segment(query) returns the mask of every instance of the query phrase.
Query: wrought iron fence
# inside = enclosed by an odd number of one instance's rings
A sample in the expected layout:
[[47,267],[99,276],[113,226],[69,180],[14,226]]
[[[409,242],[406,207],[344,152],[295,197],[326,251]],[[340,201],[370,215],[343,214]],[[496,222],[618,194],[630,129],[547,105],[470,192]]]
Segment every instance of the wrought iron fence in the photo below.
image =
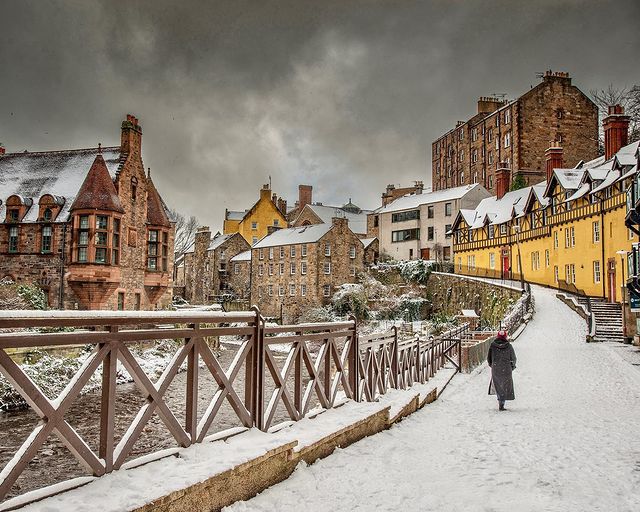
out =
[[[89,474],[98,476],[132,465],[133,447],[155,414],[159,417],[179,448],[206,440],[226,401],[240,425],[268,431],[277,419],[300,420],[314,407],[327,409],[335,406],[342,397],[358,401],[373,401],[392,388],[405,389],[415,383],[426,383],[448,361],[459,371],[461,343],[469,327],[463,325],[436,338],[399,340],[398,330],[358,337],[356,319],[340,322],[276,326],[267,326],[259,311],[255,308],[247,312],[0,312],[0,371],[41,419],[19,448],[15,450],[0,473],[0,501],[10,494],[16,482],[51,435],[57,436]],[[57,346],[91,346],[91,353],[57,398],[48,397],[8,354],[6,350]],[[95,447],[64,417],[96,372],[99,376],[98,442]],[[164,339],[178,340],[179,347],[157,380],[146,373],[132,351],[132,345]],[[131,375],[144,403],[124,430],[116,406],[118,362]],[[238,342],[234,357],[226,370],[206,338],[232,335]],[[168,405],[167,392],[182,368],[186,368],[184,399],[179,412]],[[213,384],[213,395],[202,404],[199,382],[206,374]],[[47,328],[47,332],[34,332],[35,328]]]

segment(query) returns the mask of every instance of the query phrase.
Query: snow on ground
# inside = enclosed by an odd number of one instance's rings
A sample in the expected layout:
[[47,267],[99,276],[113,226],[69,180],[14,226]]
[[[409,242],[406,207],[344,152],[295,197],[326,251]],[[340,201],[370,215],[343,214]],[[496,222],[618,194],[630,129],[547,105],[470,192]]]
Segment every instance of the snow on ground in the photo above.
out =
[[299,467],[288,480],[265,491],[254,499],[228,507],[225,512],[319,510],[350,511],[388,510],[401,511],[635,511],[640,510],[640,444],[637,433],[640,417],[640,368],[620,355],[621,351],[607,344],[585,344],[586,325],[584,321],[556,298],[552,290],[533,287],[537,313],[514,345],[519,360],[515,375],[516,401],[507,403],[508,411],[498,412],[495,398],[487,396],[489,370],[484,366],[468,376],[457,375],[439,400],[390,429],[337,452],[311,466]]

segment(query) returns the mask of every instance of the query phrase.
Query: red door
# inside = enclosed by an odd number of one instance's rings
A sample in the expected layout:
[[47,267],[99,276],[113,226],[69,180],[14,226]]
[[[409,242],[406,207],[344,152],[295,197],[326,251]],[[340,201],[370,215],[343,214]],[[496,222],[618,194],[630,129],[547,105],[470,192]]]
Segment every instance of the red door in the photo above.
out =
[[430,254],[430,249],[428,248],[422,248],[421,251],[421,259],[425,260],[429,260]]
[[503,278],[509,278],[510,276],[510,263],[509,256],[507,255],[503,255],[502,260],[502,268]]

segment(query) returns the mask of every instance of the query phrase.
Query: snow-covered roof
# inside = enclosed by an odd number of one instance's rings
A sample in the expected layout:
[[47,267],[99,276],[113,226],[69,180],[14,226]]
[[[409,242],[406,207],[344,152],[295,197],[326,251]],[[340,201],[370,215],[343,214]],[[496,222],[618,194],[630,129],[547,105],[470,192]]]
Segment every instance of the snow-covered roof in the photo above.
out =
[[554,169],[554,175],[560,185],[566,190],[575,190],[579,188],[583,177],[585,173],[585,169],[584,168],[580,169]]
[[308,208],[320,218],[323,223],[331,224],[333,216],[334,217],[346,218],[350,229],[355,233],[360,234],[366,234],[367,230],[367,215],[368,211],[363,210],[362,213],[355,213],[346,211],[339,207],[311,204],[309,204],[304,207]]
[[[57,220],[66,220],[71,206],[98,153],[98,148],[85,149],[42,152],[10,153],[0,156],[0,218],[6,217],[6,199],[14,194],[33,199],[33,204],[23,218],[23,222],[35,222],[38,218],[38,201],[45,193],[64,198],[64,205]],[[102,155],[111,178],[115,178],[120,165],[120,146],[102,148]]]
[[495,196],[483,199],[478,205],[475,210],[461,210],[461,213],[467,224],[472,228],[482,227],[485,223],[485,219],[488,215],[491,224],[497,225],[508,221],[514,217],[519,217],[523,215],[526,202],[533,187],[526,187],[515,191],[508,192],[500,199]]
[[361,239],[362,244],[363,244],[365,249],[369,247],[377,238],[375,237],[371,238],[365,238]]
[[459,199],[471,191],[482,186],[479,184],[472,184],[463,186],[418,194],[411,194],[400,197],[377,211],[378,214],[397,212],[406,210],[415,209],[423,205],[445,201],[449,201]]
[[227,210],[226,215],[226,219],[228,220],[241,221],[244,217],[247,211],[248,210],[240,211],[235,211]]
[[323,223],[321,224],[311,225],[277,230],[271,234],[266,236],[256,243],[252,248],[261,248],[317,242],[321,238],[334,226],[330,223]]
[[604,189],[610,186],[617,181],[620,176],[620,171],[616,170],[610,170],[607,174],[603,181],[597,186],[591,190],[592,194]]
[[235,256],[230,259],[230,262],[238,262],[251,261],[251,250],[247,250],[247,251],[242,252]]
[[210,251],[217,249],[217,248],[232,237],[232,236],[237,233],[234,233],[230,234],[218,234],[211,239],[210,244],[207,250]]
[[590,189],[590,185],[587,183],[583,183],[576,191],[567,198],[564,202],[569,202],[578,199],[582,197],[588,193]]
[[622,148],[616,153],[614,158],[616,159],[619,165],[624,166],[632,165],[636,164],[636,152],[638,151],[640,144],[640,140],[627,145]]

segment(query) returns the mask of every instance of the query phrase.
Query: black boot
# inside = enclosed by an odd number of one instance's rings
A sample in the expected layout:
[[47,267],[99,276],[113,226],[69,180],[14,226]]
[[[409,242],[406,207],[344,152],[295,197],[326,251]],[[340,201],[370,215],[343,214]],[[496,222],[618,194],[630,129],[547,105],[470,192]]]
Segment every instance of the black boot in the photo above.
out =
[[502,411],[506,410],[505,408],[505,404],[502,402],[500,402],[499,405],[499,410]]

